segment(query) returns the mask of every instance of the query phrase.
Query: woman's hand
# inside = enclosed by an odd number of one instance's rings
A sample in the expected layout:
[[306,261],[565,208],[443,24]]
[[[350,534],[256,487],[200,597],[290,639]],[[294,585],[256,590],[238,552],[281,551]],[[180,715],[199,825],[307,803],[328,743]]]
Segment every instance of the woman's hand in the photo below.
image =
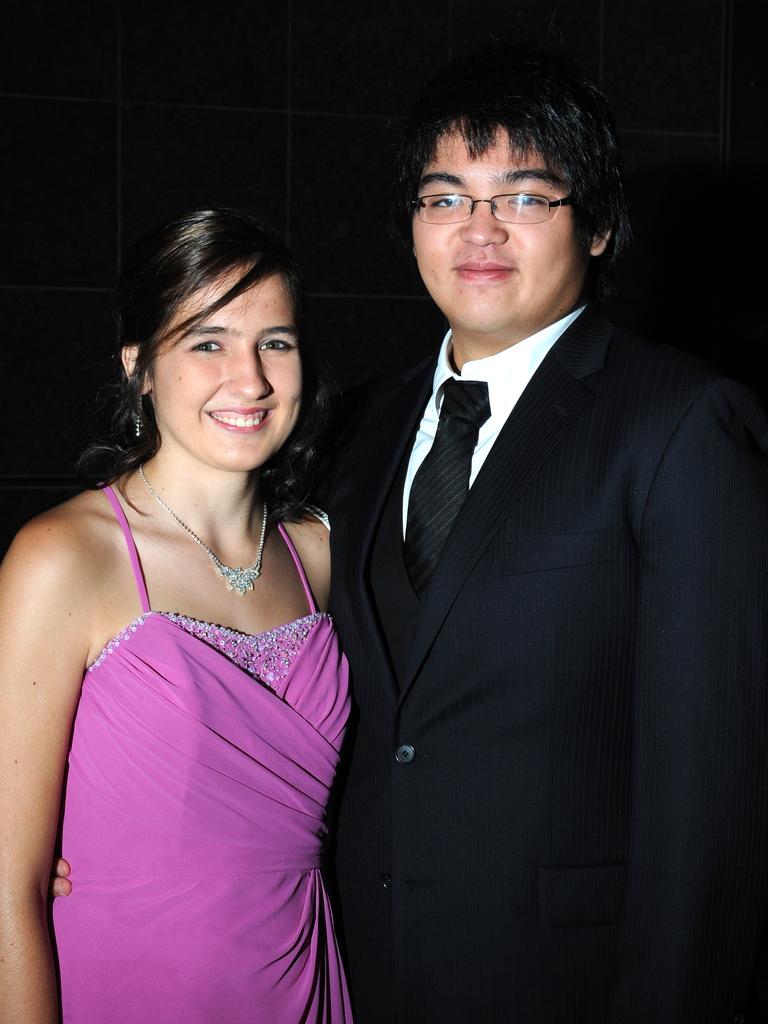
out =
[[54,898],[58,896],[68,896],[72,890],[72,884],[68,877],[71,869],[69,864],[64,858],[58,858],[55,867],[55,874],[52,876],[50,888],[50,897]]

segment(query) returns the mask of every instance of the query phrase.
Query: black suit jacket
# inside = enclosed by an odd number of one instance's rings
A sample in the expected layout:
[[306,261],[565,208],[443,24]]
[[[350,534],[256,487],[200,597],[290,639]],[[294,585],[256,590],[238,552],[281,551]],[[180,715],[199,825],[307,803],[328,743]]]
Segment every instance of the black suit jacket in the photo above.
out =
[[[768,603],[768,429],[762,409],[749,392],[678,350],[652,347],[587,309],[554,345],[510,415],[463,506],[421,606],[400,681],[394,677],[370,582],[370,558],[383,510],[431,389],[433,363],[378,389],[340,453],[329,498],[333,563],[332,608],[351,666],[357,718],[342,786],[335,855],[341,921],[358,1024],[442,1024],[675,1024],[737,1021],[747,1010],[768,879],[768,711],[766,684]],[[413,759],[395,758],[401,745],[413,747]]]

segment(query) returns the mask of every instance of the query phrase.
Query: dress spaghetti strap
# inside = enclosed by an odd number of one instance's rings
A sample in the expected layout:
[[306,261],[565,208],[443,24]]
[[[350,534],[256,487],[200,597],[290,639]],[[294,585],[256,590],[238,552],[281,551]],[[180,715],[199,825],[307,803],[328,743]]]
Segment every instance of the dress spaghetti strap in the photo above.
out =
[[303,565],[294,545],[282,523],[278,523],[278,529],[293,559],[303,586],[311,614],[317,613],[317,608]]
[[102,488],[102,492],[111,504],[122,530],[128,551],[143,613],[149,613],[151,609],[147,590],[136,546],[125,513],[119,500],[113,489],[109,484]]

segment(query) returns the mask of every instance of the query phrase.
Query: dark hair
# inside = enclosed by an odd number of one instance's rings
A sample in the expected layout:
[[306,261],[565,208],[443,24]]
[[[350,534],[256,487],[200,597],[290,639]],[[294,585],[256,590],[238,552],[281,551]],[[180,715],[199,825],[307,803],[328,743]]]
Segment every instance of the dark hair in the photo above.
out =
[[[118,283],[119,347],[137,345],[136,363],[130,377],[118,366],[119,378],[113,392],[111,424],[106,436],[88,447],[78,460],[78,472],[92,487],[111,481],[137,468],[156,453],[161,443],[150,395],[141,395],[142,384],[165,340],[167,328],[187,299],[231,271],[241,271],[241,277],[217,300],[176,328],[187,330],[259,282],[277,274],[282,278],[293,304],[297,324],[300,329],[304,302],[299,270],[290,252],[278,237],[247,214],[227,207],[192,210],[150,231],[133,247]],[[261,489],[273,520],[300,520],[319,464],[321,442],[329,413],[329,387],[322,379],[309,341],[302,335],[302,403],[298,421],[287,442],[261,469]],[[137,416],[141,430],[137,438]]]
[[433,158],[440,139],[455,132],[462,137],[472,158],[494,146],[499,131],[505,132],[514,153],[538,152],[550,168],[564,179],[574,199],[574,214],[578,239],[588,249],[595,235],[613,231],[604,254],[590,261],[589,287],[598,299],[610,295],[613,264],[630,239],[627,203],[624,195],[621,152],[611,111],[599,88],[562,55],[498,42],[448,64],[429,81],[401,129],[395,169],[394,227],[410,247],[413,207],[423,169]]

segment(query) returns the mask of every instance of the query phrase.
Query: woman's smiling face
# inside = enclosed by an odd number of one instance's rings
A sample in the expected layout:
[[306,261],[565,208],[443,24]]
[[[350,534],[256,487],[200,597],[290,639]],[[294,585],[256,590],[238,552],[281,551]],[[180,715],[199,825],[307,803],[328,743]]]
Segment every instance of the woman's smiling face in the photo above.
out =
[[[266,463],[285,443],[296,424],[301,406],[302,374],[295,310],[288,289],[279,274],[266,278],[180,333],[177,328],[209,307],[238,281],[243,271],[230,272],[183,303],[169,325],[142,390],[151,396],[164,455],[175,453],[210,466],[236,472],[250,471]],[[136,349],[127,345],[122,356],[130,374]]]

